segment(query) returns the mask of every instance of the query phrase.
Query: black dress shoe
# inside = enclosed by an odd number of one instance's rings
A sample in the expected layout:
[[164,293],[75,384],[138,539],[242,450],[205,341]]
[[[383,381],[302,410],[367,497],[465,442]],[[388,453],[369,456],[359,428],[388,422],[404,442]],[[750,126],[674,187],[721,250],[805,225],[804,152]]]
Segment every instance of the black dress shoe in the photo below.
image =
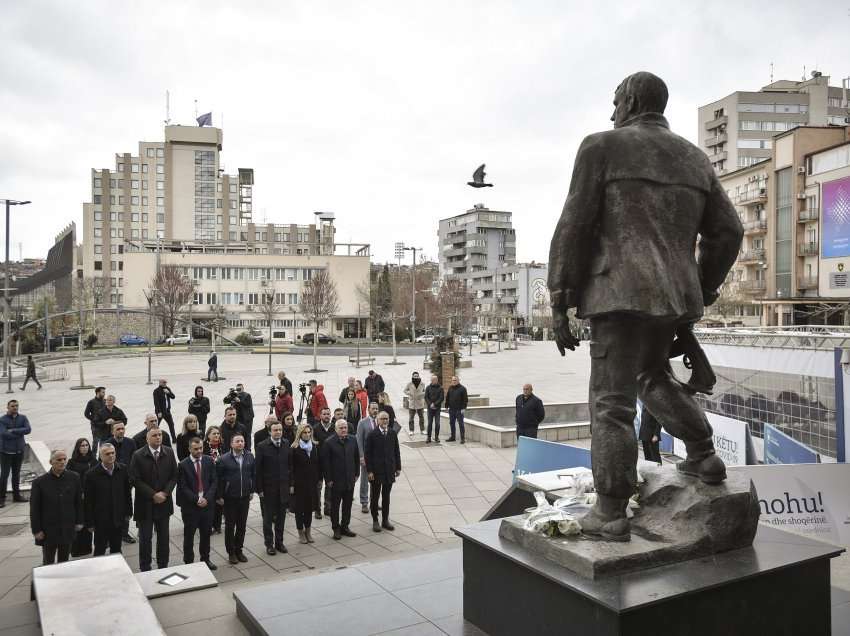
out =
[[134,544],[136,543],[136,539],[129,534],[127,534],[122,537],[122,541],[127,544]]
[[373,532],[381,532],[381,526],[377,520],[377,519],[373,521],[373,525],[372,526]]
[[288,549],[286,547],[283,543],[280,543],[275,545],[275,549],[277,552],[284,553],[288,553]]
[[452,437],[447,438],[446,442],[452,442],[456,441],[456,438],[452,436]]
[[5,506],[5,500],[0,500],[0,508],[6,507]]
[[348,527],[343,527],[340,532],[343,536],[350,537],[357,537],[356,533],[352,532]]
[[428,438],[425,440],[427,445],[428,444],[429,444],[433,441],[429,438]]
[[209,570],[213,571],[217,570],[217,566],[209,560],[205,560],[204,562],[207,566]]
[[247,558],[241,550],[240,550],[236,553],[236,557],[238,561],[242,563],[246,563],[248,560]]
[[462,438],[460,441],[460,444],[465,444],[465,439]]
[[233,565],[239,563],[239,559],[237,557],[235,553],[231,553],[228,558],[229,563]]
[[221,529],[219,528],[212,528],[211,530],[211,534],[221,534]]
[[394,531],[394,525],[389,522],[389,520],[384,520],[381,525],[382,528],[388,531]]
[[341,530],[336,528],[333,532],[333,539],[336,540],[340,540],[342,535],[341,534]]
[[437,437],[435,437],[434,440],[435,443],[440,443],[440,439]]
[[266,549],[267,554],[270,555],[275,555],[276,553],[276,551],[274,547],[268,546]]
[[321,520],[323,517],[321,512],[320,511],[316,511],[314,516],[316,520]]
[[29,501],[29,499],[25,496],[19,494],[13,496],[13,502],[18,503],[24,503]]

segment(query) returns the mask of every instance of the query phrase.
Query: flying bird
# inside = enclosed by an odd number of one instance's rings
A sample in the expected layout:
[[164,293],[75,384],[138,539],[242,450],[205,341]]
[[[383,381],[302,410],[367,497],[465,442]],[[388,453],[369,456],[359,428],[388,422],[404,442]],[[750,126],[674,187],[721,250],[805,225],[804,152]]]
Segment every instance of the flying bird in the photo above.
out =
[[484,170],[486,164],[481,164],[475,171],[473,175],[473,181],[466,183],[470,186],[476,188],[489,187],[493,187],[493,184],[484,182],[486,174]]

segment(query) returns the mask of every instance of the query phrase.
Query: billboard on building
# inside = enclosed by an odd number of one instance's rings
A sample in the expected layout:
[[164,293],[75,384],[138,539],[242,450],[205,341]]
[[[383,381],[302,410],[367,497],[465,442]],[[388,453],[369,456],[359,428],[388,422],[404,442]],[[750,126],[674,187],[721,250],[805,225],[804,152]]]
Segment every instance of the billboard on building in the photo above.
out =
[[823,183],[822,190],[823,225],[822,236],[822,258],[850,257],[850,177],[844,178]]

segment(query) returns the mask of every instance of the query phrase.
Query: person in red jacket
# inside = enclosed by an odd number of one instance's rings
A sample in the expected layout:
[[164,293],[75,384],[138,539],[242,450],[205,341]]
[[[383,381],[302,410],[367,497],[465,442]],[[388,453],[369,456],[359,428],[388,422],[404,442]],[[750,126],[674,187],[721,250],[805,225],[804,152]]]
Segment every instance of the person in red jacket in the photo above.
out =
[[314,379],[309,381],[310,389],[310,396],[308,408],[308,423],[320,422],[322,409],[327,408],[328,404],[324,394],[324,386],[318,384]]
[[361,413],[366,414],[368,411],[369,403],[369,399],[368,394],[363,385],[358,379],[355,383],[355,394],[360,403],[361,409]]
[[282,421],[284,414],[293,412],[294,408],[292,396],[285,385],[278,386],[278,392],[274,402],[274,409],[275,415],[278,421]]

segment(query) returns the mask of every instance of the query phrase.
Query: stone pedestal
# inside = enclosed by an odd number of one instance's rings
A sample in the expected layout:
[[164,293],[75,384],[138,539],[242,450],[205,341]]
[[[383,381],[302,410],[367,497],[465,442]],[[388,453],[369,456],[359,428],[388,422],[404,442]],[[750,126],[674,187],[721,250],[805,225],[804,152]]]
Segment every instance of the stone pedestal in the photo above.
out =
[[831,631],[830,560],[845,550],[760,524],[752,546],[635,572],[594,579],[586,578],[525,547],[499,537],[499,519],[454,529],[463,541],[463,596],[464,618],[491,636],[513,636],[517,634],[551,635],[656,636],[660,633],[694,636],[750,636],[754,634],[804,634],[808,636],[829,636]]
[[720,485],[707,485],[694,478],[679,473],[673,465],[648,467],[644,464],[641,471],[645,481],[640,488],[640,506],[631,521],[632,539],[626,542],[613,542],[590,536],[568,537],[552,537],[523,529],[523,517],[504,518],[500,528],[500,536],[516,542],[554,562],[588,578],[598,578],[746,547],[752,543],[758,524],[759,508],[755,490],[749,478],[733,473]]
[[455,361],[454,352],[441,352],[442,372],[442,377],[440,380],[443,387],[447,387],[451,384],[451,379],[455,374]]

